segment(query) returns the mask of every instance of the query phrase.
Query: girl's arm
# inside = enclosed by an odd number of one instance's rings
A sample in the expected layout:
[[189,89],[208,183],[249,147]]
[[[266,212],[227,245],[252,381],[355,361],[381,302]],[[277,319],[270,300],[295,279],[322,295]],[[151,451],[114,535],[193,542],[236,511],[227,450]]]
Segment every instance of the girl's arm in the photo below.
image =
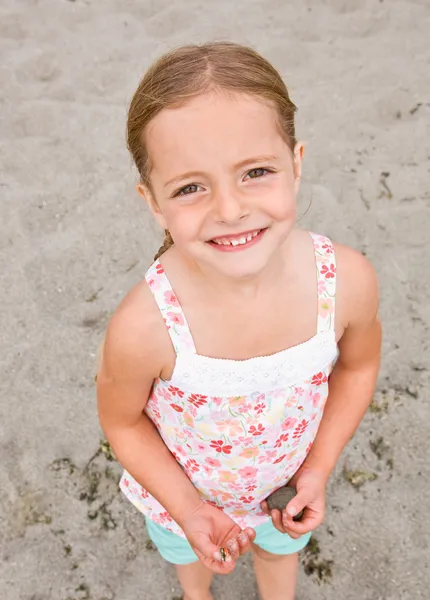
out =
[[[277,510],[272,511],[272,519],[276,528],[294,538],[313,530],[321,524],[324,518],[325,506],[325,488],[330,475],[336,464],[345,446],[352,436],[360,423],[372,399],[380,363],[381,327],[378,315],[378,288],[376,276],[369,262],[357,252],[345,247],[336,247],[338,287],[336,297],[337,321],[344,330],[339,343],[339,356],[329,380],[329,393],[319,429],[309,454],[300,468],[290,481],[290,485],[296,487],[297,495],[288,504],[282,514]],[[304,509],[304,515],[300,521],[293,521],[293,517]]]
[[179,523],[198,508],[203,502],[195,488],[165,444],[151,421],[143,412],[154,380],[159,377],[170,359],[174,362],[174,352],[157,307],[154,308],[151,293],[145,284],[141,284],[131,292],[111,319],[103,348],[97,380],[97,392],[99,419],[103,430],[119,462],[169,513],[175,521]]
[[[251,529],[242,530],[223,511],[203,501],[199,493],[163,441],[155,427],[144,411],[154,380],[161,376],[166,379],[170,377],[175,360],[174,351],[160,313],[146,284],[141,284],[130,293],[111,320],[106,336],[97,381],[98,410],[101,426],[120,463],[167,511],[181,527],[198,558],[209,569],[223,575],[234,570],[237,557],[248,551],[256,533]],[[221,562],[220,548],[228,548],[230,552],[229,562]]]
[[378,285],[375,273],[369,262],[360,254],[348,248],[336,247],[338,270],[337,309],[344,328],[344,332],[339,342],[339,356],[329,381],[329,393],[323,416],[315,441],[305,462],[306,467],[311,467],[321,472],[327,479],[334,468],[346,444],[350,440],[361,421],[371,401],[375,388],[380,362],[381,338],[381,326],[378,316]]

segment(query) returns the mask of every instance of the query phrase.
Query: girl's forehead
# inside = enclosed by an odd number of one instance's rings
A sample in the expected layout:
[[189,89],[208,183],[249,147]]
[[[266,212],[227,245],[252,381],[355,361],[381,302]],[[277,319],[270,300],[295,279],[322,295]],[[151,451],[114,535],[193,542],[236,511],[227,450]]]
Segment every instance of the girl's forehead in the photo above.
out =
[[273,154],[286,144],[281,135],[276,109],[264,100],[243,94],[229,94],[217,92],[195,97],[179,107],[163,109],[150,123],[145,134],[145,140],[152,165],[157,169],[168,164],[185,162],[188,158],[201,159],[223,155],[226,159],[231,155],[232,160],[236,160],[238,155],[248,154],[261,155]]

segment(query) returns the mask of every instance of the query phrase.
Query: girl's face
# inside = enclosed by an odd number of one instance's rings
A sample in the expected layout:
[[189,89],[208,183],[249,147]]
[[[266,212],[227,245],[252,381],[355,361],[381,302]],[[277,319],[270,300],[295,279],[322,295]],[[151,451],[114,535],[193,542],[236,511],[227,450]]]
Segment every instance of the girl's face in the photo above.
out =
[[181,253],[201,266],[234,278],[249,278],[261,272],[281,247],[294,225],[296,214],[296,194],[298,190],[303,146],[296,146],[294,158],[280,133],[275,108],[243,93],[236,95],[212,92],[192,99],[180,108],[162,110],[150,123],[145,134],[151,166],[150,177],[152,192],[140,186],[140,191],[149,201],[150,207],[162,228],[169,230],[177,248]]

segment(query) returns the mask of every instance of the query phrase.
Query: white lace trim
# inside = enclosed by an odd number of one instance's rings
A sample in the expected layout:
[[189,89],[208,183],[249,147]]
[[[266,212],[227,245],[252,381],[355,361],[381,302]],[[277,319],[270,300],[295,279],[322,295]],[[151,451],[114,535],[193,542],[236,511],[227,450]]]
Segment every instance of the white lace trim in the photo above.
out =
[[203,356],[186,352],[182,352],[177,355],[175,367],[172,379],[165,383],[176,387],[183,391],[217,397],[226,397],[247,395],[257,391],[261,393],[283,388],[292,385],[299,386],[317,373],[324,372],[336,358],[338,353],[334,331],[320,332],[306,342],[269,356],[256,357],[246,360],[220,359]]

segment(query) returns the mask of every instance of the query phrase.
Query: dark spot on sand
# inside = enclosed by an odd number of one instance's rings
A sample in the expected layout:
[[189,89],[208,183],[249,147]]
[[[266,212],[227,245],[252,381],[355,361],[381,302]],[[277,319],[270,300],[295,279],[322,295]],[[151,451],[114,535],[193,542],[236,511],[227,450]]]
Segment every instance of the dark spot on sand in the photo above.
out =
[[374,440],[370,440],[369,443],[370,447],[372,451],[377,457],[380,460],[382,460],[389,450],[389,446],[385,441],[382,436],[381,436]]
[[419,102],[409,111],[410,113],[410,115],[414,115],[420,108],[423,105],[421,104],[423,103]]
[[361,488],[365,483],[375,481],[378,477],[377,473],[360,470],[348,470],[344,466],[343,475],[344,479],[353,486],[357,490]]
[[332,577],[332,568],[334,564],[334,560],[329,560],[321,557],[321,549],[318,540],[312,537],[308,545],[303,551],[301,559],[304,569],[306,575],[311,576],[315,575],[318,582],[320,584],[328,582]]

